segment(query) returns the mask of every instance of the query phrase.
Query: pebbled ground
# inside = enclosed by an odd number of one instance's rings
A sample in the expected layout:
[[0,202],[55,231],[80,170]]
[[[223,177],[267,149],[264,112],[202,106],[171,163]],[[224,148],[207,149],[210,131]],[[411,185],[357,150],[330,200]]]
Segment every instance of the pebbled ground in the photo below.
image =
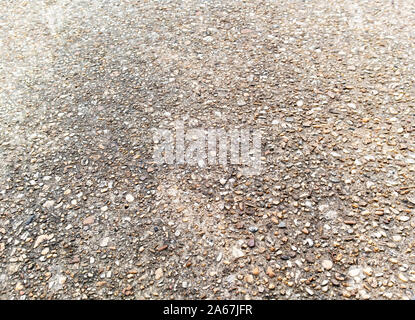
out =
[[[409,299],[415,298],[415,146],[415,4],[412,0],[376,1],[281,0],[277,1],[161,1],[12,0],[0,2],[0,298],[5,299]],[[175,120],[184,120],[186,128],[251,128],[262,133],[262,174],[245,177],[238,166],[157,165],[152,158],[155,145],[152,128],[174,129]]]

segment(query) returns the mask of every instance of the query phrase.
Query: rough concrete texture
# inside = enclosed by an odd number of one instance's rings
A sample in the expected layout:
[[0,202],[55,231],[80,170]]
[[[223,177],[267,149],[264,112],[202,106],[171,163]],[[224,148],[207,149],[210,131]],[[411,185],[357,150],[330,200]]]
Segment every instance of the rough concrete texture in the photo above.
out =
[[[237,1],[88,1],[84,0],[40,1],[0,1],[0,297],[6,299],[303,299],[413,299],[415,292],[414,215],[415,205],[415,2],[410,0],[332,1],[325,0]],[[248,176],[240,173],[240,166],[172,164],[157,165],[152,158],[155,144],[152,128],[174,129],[175,120],[183,120],[186,127],[260,130],[262,173]]]

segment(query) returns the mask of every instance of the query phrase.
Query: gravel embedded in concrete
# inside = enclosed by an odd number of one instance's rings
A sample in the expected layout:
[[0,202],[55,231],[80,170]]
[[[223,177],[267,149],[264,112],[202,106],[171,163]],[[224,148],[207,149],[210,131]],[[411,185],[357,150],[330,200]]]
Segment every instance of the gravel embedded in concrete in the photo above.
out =
[[[415,203],[415,2],[408,0],[380,0],[182,1],[10,0],[0,2],[0,299],[401,299],[415,298],[414,214]],[[260,175],[244,176],[238,166],[159,165],[153,162],[153,128],[174,129],[176,119],[185,121],[186,128],[251,128],[262,132],[262,171]]]

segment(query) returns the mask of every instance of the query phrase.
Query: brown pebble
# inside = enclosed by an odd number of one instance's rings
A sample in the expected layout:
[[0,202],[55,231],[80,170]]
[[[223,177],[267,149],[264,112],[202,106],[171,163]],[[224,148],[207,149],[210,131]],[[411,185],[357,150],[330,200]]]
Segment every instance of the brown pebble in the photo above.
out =
[[159,247],[156,249],[156,250],[160,252],[161,251],[166,250],[168,247],[168,245],[163,245]]
[[94,217],[92,216],[90,216],[86,218],[83,220],[83,225],[89,225],[94,223]]
[[270,278],[274,278],[275,277],[275,273],[273,271],[271,267],[268,267],[266,271],[266,273]]
[[356,221],[352,220],[346,220],[343,222],[347,225],[355,225],[356,223]]
[[252,274],[256,276],[258,276],[260,272],[259,268],[257,267],[256,267],[252,270]]

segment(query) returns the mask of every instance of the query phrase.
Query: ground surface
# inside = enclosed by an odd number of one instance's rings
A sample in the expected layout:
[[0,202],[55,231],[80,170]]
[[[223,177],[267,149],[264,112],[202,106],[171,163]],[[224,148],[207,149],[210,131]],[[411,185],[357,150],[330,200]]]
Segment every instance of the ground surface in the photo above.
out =
[[[411,0],[379,1],[142,1],[14,1],[0,1],[0,297],[18,299],[112,298],[143,299],[173,298],[334,299],[352,298],[411,299],[415,296],[415,121],[415,2]],[[249,128],[262,131],[262,173],[251,176],[240,175],[239,166],[221,166],[157,165],[151,162],[154,144],[151,128],[172,128],[182,118],[188,127]]]

